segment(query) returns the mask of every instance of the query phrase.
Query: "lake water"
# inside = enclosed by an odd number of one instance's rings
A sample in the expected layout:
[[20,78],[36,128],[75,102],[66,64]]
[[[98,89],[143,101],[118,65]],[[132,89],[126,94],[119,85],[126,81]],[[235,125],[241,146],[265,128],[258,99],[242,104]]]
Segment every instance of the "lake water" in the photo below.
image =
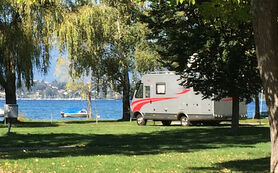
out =
[[[23,114],[25,118],[29,118],[35,120],[51,120],[51,114],[53,120],[69,120],[73,119],[75,120],[79,118],[62,118],[60,113],[71,109],[80,109],[88,107],[86,106],[87,102],[84,100],[18,100],[17,102],[18,106],[18,110],[19,114]],[[100,116],[100,119],[121,119],[122,117],[122,100],[97,100],[97,111]],[[0,100],[0,108],[4,109],[3,108],[5,103],[5,100]],[[93,114],[93,118],[95,118],[94,105],[94,100],[92,100]]]
[[[255,113],[255,102],[254,101],[250,103],[247,105],[247,117],[249,118],[253,118]],[[267,112],[267,106],[265,101],[263,101],[262,104],[262,108],[260,108],[262,112]],[[260,105],[261,107],[261,102]]]
[[[53,120],[75,120],[81,118],[62,118],[60,114],[62,111],[66,111],[70,109],[79,109],[86,108],[86,100],[18,100],[19,114],[23,114],[27,118],[35,120],[51,120],[51,114]],[[96,105],[97,103],[97,109],[99,116],[100,114],[100,119],[106,119],[111,120],[122,119],[122,100],[97,100]],[[251,119],[254,115],[254,109],[255,105],[253,101],[247,105],[247,116]],[[5,100],[0,100],[0,108],[4,108]],[[267,110],[265,102],[263,102],[262,111],[266,112]],[[94,101],[92,101],[93,107],[93,118],[95,118],[94,107]],[[1,117],[0,120],[4,120]]]

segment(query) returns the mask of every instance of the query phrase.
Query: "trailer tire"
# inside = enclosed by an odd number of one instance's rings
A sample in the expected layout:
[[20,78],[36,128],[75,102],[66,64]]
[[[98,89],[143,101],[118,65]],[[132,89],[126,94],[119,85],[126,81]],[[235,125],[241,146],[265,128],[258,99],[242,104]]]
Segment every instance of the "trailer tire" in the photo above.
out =
[[187,116],[183,115],[180,117],[181,125],[182,126],[190,126],[190,123]]
[[172,121],[168,120],[162,120],[163,127],[164,126],[170,126]]
[[145,119],[144,118],[141,114],[138,114],[136,118],[137,123],[139,126],[143,126],[147,124],[147,120]]

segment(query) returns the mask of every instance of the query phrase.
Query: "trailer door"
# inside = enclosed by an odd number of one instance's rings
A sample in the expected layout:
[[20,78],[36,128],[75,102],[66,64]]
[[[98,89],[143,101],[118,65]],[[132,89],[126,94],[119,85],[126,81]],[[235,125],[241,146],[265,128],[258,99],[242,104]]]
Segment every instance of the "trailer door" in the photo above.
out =
[[153,106],[151,96],[152,96],[151,93],[152,95],[151,90],[151,86],[149,85],[145,85],[144,88],[144,99],[146,99],[147,100],[145,105],[144,106],[142,110],[145,113],[145,117],[146,119],[150,118],[153,113]]

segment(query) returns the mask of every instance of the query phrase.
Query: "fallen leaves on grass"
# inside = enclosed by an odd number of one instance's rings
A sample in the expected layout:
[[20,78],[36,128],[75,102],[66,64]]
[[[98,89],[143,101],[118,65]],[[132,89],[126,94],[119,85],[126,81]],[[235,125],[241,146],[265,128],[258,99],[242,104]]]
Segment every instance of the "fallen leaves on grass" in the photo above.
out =
[[221,169],[221,172],[226,173],[230,173],[232,171],[228,170],[230,169],[225,168]]

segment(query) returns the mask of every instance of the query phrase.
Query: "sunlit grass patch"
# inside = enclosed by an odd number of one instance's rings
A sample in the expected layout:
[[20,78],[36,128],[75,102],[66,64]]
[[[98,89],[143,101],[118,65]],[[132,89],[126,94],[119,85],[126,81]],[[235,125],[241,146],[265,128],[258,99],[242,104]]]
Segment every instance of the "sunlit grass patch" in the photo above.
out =
[[0,128],[0,171],[25,172],[269,172],[269,166],[270,149],[269,130],[269,126],[240,126],[240,136],[232,136],[230,127],[225,125],[219,126],[190,126],[192,127],[154,125],[150,122],[148,126],[137,126],[135,122],[116,122],[111,121],[95,123],[94,121],[76,121],[37,122],[31,121],[13,126],[11,134],[6,134],[7,130],[4,126]]

